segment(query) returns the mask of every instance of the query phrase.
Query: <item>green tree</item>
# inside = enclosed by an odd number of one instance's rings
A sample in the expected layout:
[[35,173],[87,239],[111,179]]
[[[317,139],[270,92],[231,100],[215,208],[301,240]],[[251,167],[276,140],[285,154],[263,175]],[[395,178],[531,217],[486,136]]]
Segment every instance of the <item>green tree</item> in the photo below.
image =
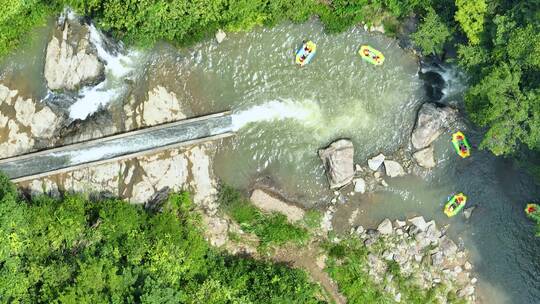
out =
[[97,201],[90,201],[81,196],[68,196],[59,201],[44,195],[28,202],[19,198],[16,190],[6,177],[0,174],[0,232],[4,236],[0,240],[0,303],[232,303],[260,303],[275,298],[277,303],[291,301],[295,303],[318,303],[319,288],[310,282],[305,272],[274,263],[227,255],[209,246],[202,236],[200,220],[187,193],[172,194],[160,212],[151,212],[119,200],[112,199]]
[[0,0],[1,13],[0,16],[0,57],[7,55],[10,51],[19,46],[22,42],[26,41],[26,34],[33,28],[40,25],[44,25],[49,17],[60,10],[61,6],[56,1],[34,0]]
[[451,31],[432,8],[429,8],[416,32],[412,34],[412,38],[415,44],[420,47],[424,55],[435,54],[439,54],[443,51],[443,46],[451,35]]
[[472,119],[481,125],[489,127],[481,146],[490,149],[494,154],[499,155],[513,152],[519,141],[526,143],[532,148],[538,144],[540,128],[539,102],[537,91],[532,91],[525,93],[520,89],[522,72],[519,66],[502,63],[498,67],[492,67],[489,73],[478,83],[470,88],[465,97],[467,108],[471,115]]
[[455,15],[455,19],[460,25],[462,29],[465,33],[471,44],[475,45],[480,42],[480,35],[484,29],[484,21],[485,15],[487,11],[487,5],[485,0],[477,0],[473,1],[465,0],[456,0],[456,4],[457,10]]

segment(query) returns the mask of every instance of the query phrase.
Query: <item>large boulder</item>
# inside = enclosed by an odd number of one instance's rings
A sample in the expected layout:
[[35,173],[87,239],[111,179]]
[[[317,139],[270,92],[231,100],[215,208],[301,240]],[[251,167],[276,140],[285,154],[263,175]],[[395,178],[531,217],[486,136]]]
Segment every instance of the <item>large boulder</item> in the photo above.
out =
[[423,104],[418,113],[415,127],[412,133],[411,140],[415,149],[422,149],[429,146],[434,140],[436,140],[451,121],[455,120],[457,111],[449,107],[439,107],[431,103]]
[[423,216],[418,216],[408,220],[411,224],[415,226],[418,230],[423,231],[425,231],[428,226]]
[[422,167],[429,169],[435,167],[436,163],[434,157],[434,151],[433,146],[428,146],[428,147],[418,151],[413,154],[413,157],[418,164]]
[[350,140],[342,139],[334,142],[327,148],[319,150],[319,156],[323,162],[331,189],[339,188],[350,183],[354,176],[354,163],[353,165],[354,149],[353,144]]
[[82,86],[97,83],[104,79],[104,65],[98,57],[96,48],[90,43],[90,34],[88,26],[78,24],[75,20],[70,20],[63,23],[63,29],[61,33],[55,33],[52,38],[47,47],[45,62],[44,75],[47,82],[47,86],[52,90],[75,90]]

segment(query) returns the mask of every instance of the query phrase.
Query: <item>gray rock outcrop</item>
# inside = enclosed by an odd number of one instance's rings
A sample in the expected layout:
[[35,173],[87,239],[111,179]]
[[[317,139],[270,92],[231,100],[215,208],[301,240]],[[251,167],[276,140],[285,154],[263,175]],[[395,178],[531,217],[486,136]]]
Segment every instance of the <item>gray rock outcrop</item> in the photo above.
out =
[[276,197],[277,195],[273,195],[264,190],[260,189],[255,189],[252,193],[250,199],[251,202],[260,209],[267,212],[278,212],[284,214],[290,222],[295,222],[301,220],[304,216],[304,210],[296,206]]
[[471,276],[472,265],[467,260],[467,252],[458,249],[455,243],[451,240],[438,229],[434,221],[426,222],[423,217],[419,216],[405,221],[396,220],[394,227],[387,218],[378,226],[377,230],[367,229],[361,226],[351,229],[351,234],[356,235],[365,246],[367,253],[367,264],[363,269],[369,274],[371,279],[388,293],[406,304],[409,302],[401,297],[399,284],[394,281],[394,274],[387,271],[387,261],[394,261],[397,267],[397,271],[420,289],[434,291],[433,297],[439,302],[446,303],[450,292],[465,303],[476,303],[475,287],[478,280]]
[[145,100],[139,103],[132,97],[129,103],[124,104],[124,112],[126,117],[125,122],[125,128],[129,130],[141,127],[151,126],[163,123],[184,119],[187,118],[175,93],[167,90],[165,87],[159,85],[148,92],[148,98]]
[[438,107],[434,104],[430,103],[423,104],[418,113],[415,127],[412,133],[411,140],[415,149],[422,149],[427,147],[440,136],[444,129],[451,121],[455,120],[457,111],[449,107]]
[[74,90],[82,86],[97,83],[104,79],[104,65],[98,57],[95,47],[91,44],[88,26],[77,24],[76,21],[69,20],[63,23],[63,28],[60,35],[54,35],[48,44],[46,53],[44,75],[47,82],[47,86],[52,90]]
[[429,169],[435,167],[436,163],[434,157],[434,150],[433,146],[428,146],[428,147],[418,151],[413,154],[413,157],[418,164],[419,165],[424,168]]
[[62,121],[62,117],[55,114],[48,106],[36,102],[31,99],[26,99],[19,95],[18,90],[11,90],[7,87],[0,84],[0,106],[4,112],[0,112],[0,158],[8,157],[29,152],[34,148],[38,139],[42,139],[45,146],[52,143],[51,138],[56,130],[60,125]]
[[342,139],[334,142],[327,148],[319,150],[319,156],[323,162],[331,189],[339,188],[350,183],[354,176],[354,162],[353,164],[354,150],[353,144],[350,140]]

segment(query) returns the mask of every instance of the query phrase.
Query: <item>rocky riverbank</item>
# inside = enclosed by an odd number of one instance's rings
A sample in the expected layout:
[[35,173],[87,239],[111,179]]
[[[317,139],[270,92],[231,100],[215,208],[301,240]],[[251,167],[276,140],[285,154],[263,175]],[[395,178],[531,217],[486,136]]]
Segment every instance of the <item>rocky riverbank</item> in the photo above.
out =
[[374,281],[385,286],[385,290],[393,294],[396,302],[400,302],[401,294],[393,281],[394,277],[388,270],[392,262],[399,266],[399,271],[403,277],[426,290],[433,288],[440,303],[447,303],[449,294],[456,292],[457,297],[465,299],[467,303],[476,303],[475,286],[478,280],[472,273],[473,266],[468,260],[467,252],[459,248],[445,233],[445,229],[439,229],[434,221],[426,222],[423,217],[419,216],[402,221],[398,220],[392,221],[386,219],[375,229],[366,229],[361,226],[351,229],[351,235],[362,240],[368,251],[368,263],[365,270],[369,272]]
[[[326,241],[337,243],[351,239],[359,240],[367,252],[365,262],[357,265],[381,291],[387,293],[398,303],[404,303],[403,279],[407,281],[407,288],[416,288],[422,292],[432,293],[432,299],[436,299],[439,303],[454,303],[458,299],[468,303],[476,303],[476,287],[477,279],[473,272],[473,266],[469,261],[468,253],[446,235],[446,227],[440,229],[434,221],[426,222],[423,217],[418,216],[404,220],[384,220],[375,229],[358,226],[351,228],[350,234],[328,237],[325,231],[332,230],[331,223],[320,222],[320,227],[311,231],[313,236],[308,245],[301,248],[275,248],[276,252],[268,257],[280,260],[287,256],[286,260],[290,263],[306,269],[314,276],[323,277],[327,289],[334,294],[336,299],[342,299],[337,286],[326,274],[321,276],[318,271],[327,269],[326,261],[329,253],[320,248],[320,244]],[[204,217],[207,228],[206,234],[211,243],[233,253],[247,254],[261,258],[257,245],[259,241],[255,235],[244,232],[241,226],[224,214],[219,213],[211,217]],[[301,225],[305,212],[297,205],[285,200],[275,193],[259,188],[252,190],[250,201],[262,211],[266,213],[277,212],[286,215],[290,222]],[[291,252],[303,252],[295,255]],[[234,240],[229,237],[235,235]]]

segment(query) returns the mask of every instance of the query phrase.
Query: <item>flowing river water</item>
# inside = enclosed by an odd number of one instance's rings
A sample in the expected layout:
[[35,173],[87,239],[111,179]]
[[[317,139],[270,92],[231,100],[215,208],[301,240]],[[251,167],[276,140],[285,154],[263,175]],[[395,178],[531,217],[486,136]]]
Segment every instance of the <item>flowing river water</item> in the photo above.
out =
[[[395,40],[356,27],[336,35],[325,34],[320,23],[311,21],[301,25],[283,24],[270,29],[259,28],[247,33],[230,34],[221,45],[207,40],[188,49],[179,50],[162,43],[137,59],[146,62],[138,68],[141,86],[149,89],[155,83],[174,88],[183,106],[193,115],[232,109],[237,136],[223,141],[219,148],[214,164],[215,173],[226,183],[247,190],[255,183],[269,181],[289,197],[309,208],[324,208],[332,198],[317,151],[338,138],[350,138],[355,146],[355,162],[364,165],[367,158],[380,152],[391,154],[401,147],[407,147],[417,111],[422,102],[437,101],[461,108],[465,81],[453,68],[421,68],[416,57],[400,48]],[[352,196],[338,206],[333,222],[338,231],[347,231],[351,225],[375,226],[386,217],[399,219],[419,214],[449,227],[448,233],[471,252],[480,287],[482,303],[540,303],[540,239],[534,237],[534,226],[523,214],[524,203],[540,197],[540,189],[533,179],[509,159],[497,158],[488,152],[475,150],[469,159],[459,159],[452,150],[448,133],[442,135],[435,144],[436,168],[421,178],[413,175],[386,180],[389,185],[385,190],[370,194]],[[20,85],[27,95],[46,96],[39,64],[3,64],[0,74],[1,81]],[[468,222],[461,216],[449,219],[444,216],[441,209],[448,196],[456,192],[465,192],[469,197],[469,206],[477,206]],[[316,41],[318,49],[314,59],[305,69],[294,66],[293,53],[304,38]],[[365,63],[355,54],[360,44],[370,44],[386,55],[384,66],[376,67]],[[463,115],[458,125],[469,137],[474,146],[479,145],[483,132],[471,125]],[[433,76],[444,79],[440,93],[427,92],[424,81],[430,81]],[[31,55],[18,54],[11,61],[43,57],[42,48]],[[43,45],[47,40],[36,38],[36,45]],[[21,70],[31,74],[22,81]],[[359,216],[350,223],[352,213]]]

